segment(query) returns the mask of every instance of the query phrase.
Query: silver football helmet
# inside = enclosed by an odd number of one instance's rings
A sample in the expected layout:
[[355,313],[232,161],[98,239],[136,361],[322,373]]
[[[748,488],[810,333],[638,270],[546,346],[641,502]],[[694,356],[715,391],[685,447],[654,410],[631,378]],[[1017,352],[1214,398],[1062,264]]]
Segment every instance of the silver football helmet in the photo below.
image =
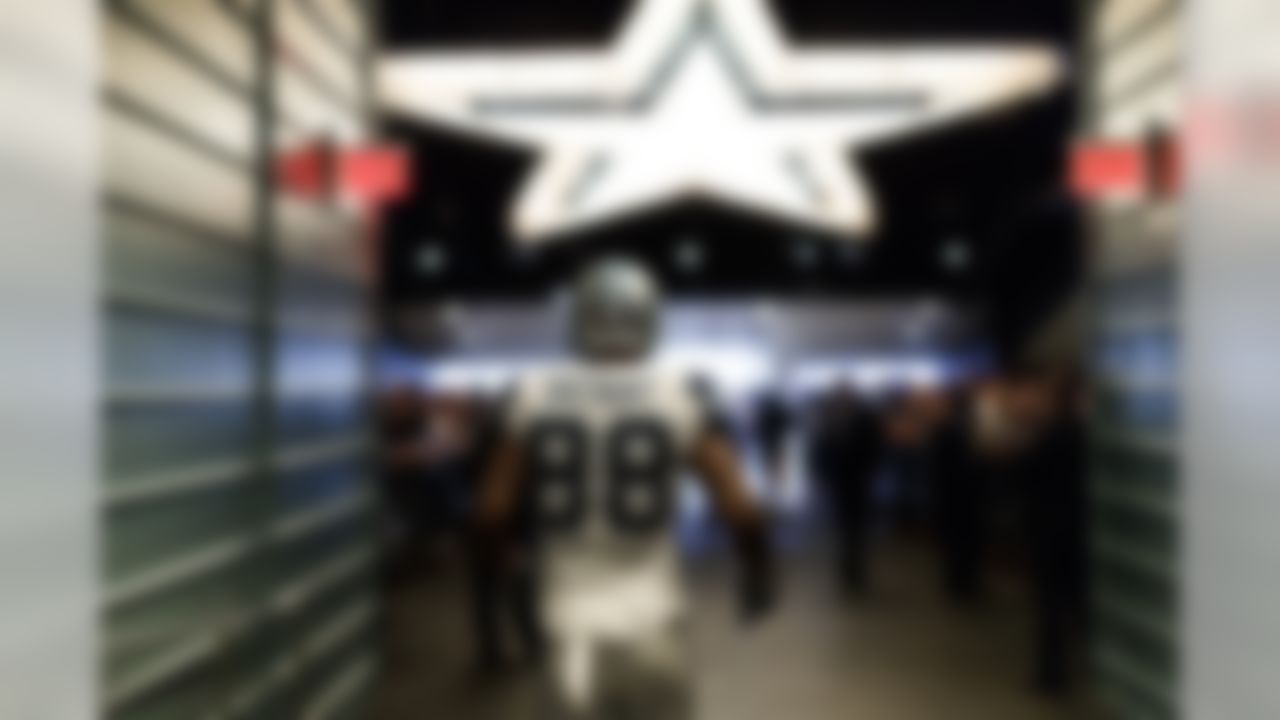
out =
[[573,288],[571,317],[572,339],[576,350],[585,357],[603,360],[638,360],[648,354],[656,342],[660,323],[660,290],[651,273],[641,264],[633,260],[615,257],[593,262],[580,273]]

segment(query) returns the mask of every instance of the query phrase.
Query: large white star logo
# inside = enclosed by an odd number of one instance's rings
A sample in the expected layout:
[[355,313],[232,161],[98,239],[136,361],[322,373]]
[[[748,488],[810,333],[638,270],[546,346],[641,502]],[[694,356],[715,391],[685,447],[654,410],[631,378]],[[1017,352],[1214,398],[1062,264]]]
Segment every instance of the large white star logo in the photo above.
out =
[[521,189],[510,218],[513,235],[524,243],[545,241],[681,199],[698,196],[852,238],[866,238],[877,228],[876,206],[866,182],[847,156],[859,148],[1015,103],[1051,89],[1063,74],[1058,53],[1043,45],[884,45],[853,48],[789,47],[769,15],[765,0],[642,0],[629,18],[619,43],[607,54],[555,51],[418,52],[388,56],[379,67],[380,96],[386,107],[487,138],[518,142],[541,151],[539,161]]

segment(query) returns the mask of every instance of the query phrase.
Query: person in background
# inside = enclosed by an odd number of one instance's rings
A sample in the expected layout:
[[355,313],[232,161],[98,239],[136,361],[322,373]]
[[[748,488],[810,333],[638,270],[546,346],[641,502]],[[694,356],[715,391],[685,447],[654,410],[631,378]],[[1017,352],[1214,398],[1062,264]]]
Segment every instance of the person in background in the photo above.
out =
[[786,402],[780,391],[775,389],[766,392],[760,400],[756,414],[755,429],[765,467],[765,472],[773,492],[779,494],[785,478],[786,443],[791,425],[791,416]]
[[1037,690],[1048,695],[1059,695],[1069,690],[1073,633],[1082,621],[1086,605],[1086,483],[1085,464],[1086,445],[1083,394],[1073,373],[1053,370],[1023,382],[1024,414],[1038,428],[1018,464],[1018,479],[1026,496],[1026,521],[1031,561],[1035,619],[1033,680]]
[[420,389],[407,385],[390,389],[379,401],[379,433],[380,437],[379,476],[380,489],[394,526],[390,534],[395,539],[389,544],[386,570],[391,583],[403,582],[418,570],[419,551],[429,532],[427,502],[422,481],[428,462],[426,438],[427,422],[425,396]]
[[932,476],[936,523],[940,546],[943,587],[949,600],[957,606],[969,605],[980,601],[984,592],[984,554],[987,532],[987,474],[977,446],[975,408],[976,388],[962,388],[953,393],[931,442],[931,464],[935,470]]
[[836,544],[836,575],[839,588],[850,594],[865,592],[868,584],[868,544],[872,523],[872,484],[880,462],[881,437],[877,417],[849,384],[839,384],[819,400],[818,413],[811,439],[810,459],[812,472],[824,489],[831,514]]
[[[496,568],[485,554],[483,545],[473,533],[466,533],[470,607],[475,647],[475,668],[480,677],[496,676],[509,662],[505,629],[509,627],[525,659],[536,664],[541,660],[545,649],[543,633],[538,620],[536,571],[528,550],[533,543],[532,520],[527,511],[527,503],[522,502],[512,522],[512,536],[517,550],[506,567]],[[471,518],[475,511],[475,501],[480,491],[486,466],[495,451],[501,432],[504,403],[476,396],[468,400],[472,441],[463,461],[463,472],[467,480],[468,493],[466,515]]]
[[923,529],[925,512],[925,502],[929,478],[929,446],[932,430],[932,418],[920,392],[911,390],[897,392],[889,398],[885,405],[884,434],[890,451],[893,485],[892,502],[895,527],[913,536]]
[[425,457],[424,471],[419,479],[426,498],[426,516],[430,529],[431,547],[437,554],[456,537],[462,525],[467,481],[465,470],[468,449],[472,441],[468,407],[463,399],[455,395],[436,393],[428,396]]

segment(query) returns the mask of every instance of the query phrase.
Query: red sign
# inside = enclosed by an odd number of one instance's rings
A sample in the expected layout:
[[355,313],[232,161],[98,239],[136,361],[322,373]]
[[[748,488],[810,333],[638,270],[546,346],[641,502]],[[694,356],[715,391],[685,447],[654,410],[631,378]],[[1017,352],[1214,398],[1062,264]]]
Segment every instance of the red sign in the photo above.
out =
[[379,204],[398,200],[407,195],[411,188],[410,159],[406,150],[400,147],[387,145],[376,145],[345,150],[340,156],[337,169],[338,185],[344,192],[369,202]]
[[334,191],[375,205],[379,205],[403,198],[412,187],[410,158],[406,149],[391,145],[376,145],[336,148],[322,140],[280,154],[276,160],[276,175],[281,188],[290,193],[310,198],[322,199]]
[[1181,183],[1181,146],[1172,135],[1161,131],[1153,131],[1148,137],[1137,141],[1081,141],[1072,147],[1069,164],[1070,184],[1073,191],[1084,198],[1095,198],[1114,194],[1143,193],[1156,197],[1167,197],[1177,192]]
[[411,157],[406,149],[392,145],[372,145],[356,147],[335,147],[328,140],[319,140],[277,155],[275,166],[277,181],[285,192],[315,200],[327,200],[335,193],[358,200],[363,216],[363,229],[360,247],[364,266],[370,277],[376,276],[382,213],[386,206],[405,197],[412,189]]
[[287,192],[309,198],[320,198],[328,195],[332,188],[333,173],[331,168],[332,152],[325,142],[313,142],[301,147],[284,152],[277,157],[275,170],[278,184]]
[[1144,145],[1133,143],[1100,141],[1096,142],[1081,142],[1072,148],[1070,160],[1070,183],[1073,190],[1082,197],[1093,197],[1119,192],[1140,190],[1145,186],[1147,165]]

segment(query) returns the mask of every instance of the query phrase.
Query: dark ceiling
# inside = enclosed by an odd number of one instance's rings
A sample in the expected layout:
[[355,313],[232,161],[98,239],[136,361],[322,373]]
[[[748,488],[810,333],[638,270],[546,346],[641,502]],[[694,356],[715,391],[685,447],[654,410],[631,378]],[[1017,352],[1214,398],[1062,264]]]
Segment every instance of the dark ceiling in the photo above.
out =
[[[877,195],[885,230],[856,248],[802,229],[694,201],[604,228],[534,254],[516,252],[503,227],[511,197],[534,158],[526,151],[460,138],[411,120],[385,117],[385,131],[414,147],[417,185],[413,197],[390,212],[385,260],[390,301],[446,297],[526,297],[539,295],[582,260],[603,252],[620,251],[650,259],[674,292],[685,295],[912,294],[928,292],[972,299],[991,307],[997,332],[1017,334],[1079,278],[1080,254],[1075,209],[1062,190],[1064,144],[1073,125],[1073,87],[1065,87],[1057,94],[997,116],[987,116],[908,140],[867,149],[857,158]],[[1026,39],[1054,42],[1069,54],[1074,48],[1073,2],[1064,0],[788,0],[773,3],[789,35],[797,41]],[[594,0],[386,0],[381,15],[385,49],[565,44],[601,48],[609,44],[630,4]],[[704,265],[696,272],[683,271],[677,257],[690,245],[698,246]],[[963,267],[945,261],[964,254]]]
[[[797,41],[859,39],[1040,39],[1068,42],[1073,37],[1075,22],[1074,0],[774,0],[770,3],[787,33]],[[603,0],[383,0],[380,7],[381,33],[385,49],[410,49],[424,45],[457,47],[568,44],[584,47],[604,47],[610,43],[633,3]]]

